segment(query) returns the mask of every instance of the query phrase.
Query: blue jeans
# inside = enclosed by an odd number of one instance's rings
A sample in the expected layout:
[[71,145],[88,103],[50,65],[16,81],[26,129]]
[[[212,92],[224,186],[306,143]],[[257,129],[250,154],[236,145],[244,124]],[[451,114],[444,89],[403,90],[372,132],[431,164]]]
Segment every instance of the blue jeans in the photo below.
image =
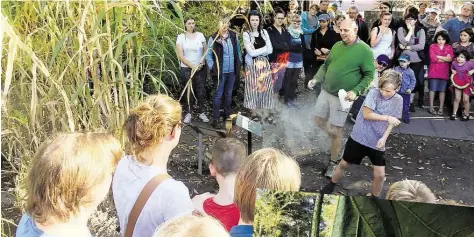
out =
[[409,123],[410,121],[410,94],[398,93],[402,96],[403,100],[403,106],[402,121],[406,123]]
[[231,109],[232,95],[235,79],[235,73],[233,72],[231,73],[222,73],[222,77],[220,79],[217,91],[213,98],[213,120],[218,120],[220,116],[220,112],[219,112],[221,105],[223,95],[224,97],[225,95],[224,106],[224,118],[228,117]]

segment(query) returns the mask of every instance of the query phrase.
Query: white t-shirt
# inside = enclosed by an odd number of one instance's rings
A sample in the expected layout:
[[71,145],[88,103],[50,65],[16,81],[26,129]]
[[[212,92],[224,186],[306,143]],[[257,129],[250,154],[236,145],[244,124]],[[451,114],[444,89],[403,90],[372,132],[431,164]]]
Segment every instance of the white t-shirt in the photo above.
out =
[[[188,214],[193,211],[193,205],[189,195],[189,189],[181,182],[173,179],[169,179],[162,182],[154,191],[143,208],[135,226],[133,237],[152,236],[158,226],[168,220],[174,217]],[[115,172],[112,185],[113,197],[117,212],[120,224],[121,236],[124,235],[130,212],[134,205],[137,198],[144,187],[153,177],[160,173],[164,173],[166,171],[159,168],[140,164],[131,156],[126,156],[120,160]]]
[[[197,65],[202,57],[204,48],[203,47],[203,43],[205,43],[205,38],[203,34],[199,32],[195,32],[196,36],[193,40],[183,34],[178,35],[177,39],[176,44],[181,46],[182,47],[183,55],[186,59],[193,63],[193,65]],[[180,62],[181,67],[187,67],[184,63]]]

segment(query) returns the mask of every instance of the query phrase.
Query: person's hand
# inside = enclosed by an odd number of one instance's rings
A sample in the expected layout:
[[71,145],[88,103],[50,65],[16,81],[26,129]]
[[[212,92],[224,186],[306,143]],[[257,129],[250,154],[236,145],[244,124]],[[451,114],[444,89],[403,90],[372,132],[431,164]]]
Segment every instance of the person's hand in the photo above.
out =
[[381,149],[385,147],[386,139],[383,137],[379,139],[377,143],[376,148]]
[[399,44],[400,49],[405,50],[406,48],[403,44]]
[[348,93],[347,91],[347,94],[345,98],[346,101],[355,101],[357,97],[356,95],[353,91],[349,91]]
[[314,50],[316,51],[314,51],[317,56],[320,56],[322,54],[320,50],[316,49]]
[[409,31],[413,31],[414,29],[414,25],[410,24],[407,24],[407,28]]
[[474,74],[474,70],[470,70],[469,72],[468,70],[468,75],[470,76]]
[[389,123],[390,124],[394,126],[397,126],[401,123],[400,120],[397,119],[397,118],[390,116],[388,116],[387,120]]
[[327,55],[329,53],[329,49],[325,48],[322,48],[321,51],[322,53]]
[[308,84],[308,88],[312,90],[316,84],[316,82],[317,84],[316,79],[313,79],[309,81]]
[[411,94],[412,90],[410,89],[408,89],[407,88],[406,93]]
[[456,71],[453,69],[452,68],[452,73],[453,75],[456,74]]

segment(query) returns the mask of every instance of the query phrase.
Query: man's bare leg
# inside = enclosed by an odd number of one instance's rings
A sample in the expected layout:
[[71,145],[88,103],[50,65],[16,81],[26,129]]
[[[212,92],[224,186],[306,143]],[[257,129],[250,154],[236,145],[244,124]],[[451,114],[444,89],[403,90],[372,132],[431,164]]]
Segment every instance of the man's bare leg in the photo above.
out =
[[331,161],[336,162],[337,162],[339,153],[340,149],[341,151],[342,141],[342,128],[329,124],[329,128],[328,131],[331,138]]

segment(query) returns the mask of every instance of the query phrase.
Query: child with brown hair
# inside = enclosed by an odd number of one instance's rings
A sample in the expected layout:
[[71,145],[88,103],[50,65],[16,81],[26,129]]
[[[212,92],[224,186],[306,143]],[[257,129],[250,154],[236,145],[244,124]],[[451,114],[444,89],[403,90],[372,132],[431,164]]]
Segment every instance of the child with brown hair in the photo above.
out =
[[209,216],[204,216],[187,215],[174,218],[166,222],[157,229],[153,237],[184,237],[182,236],[191,237],[229,237],[229,234],[224,228],[219,221]]
[[26,184],[26,212],[21,219],[16,232],[16,236],[27,237],[46,237],[50,236],[65,237],[76,237],[92,236],[87,225],[88,220],[98,206],[107,196],[112,179],[113,172],[123,152],[119,141],[111,135],[103,133],[74,133],[59,135],[51,141],[44,143],[37,151],[31,162]]
[[436,203],[437,201],[435,196],[429,188],[423,183],[419,181],[413,180],[404,180],[402,181],[398,181],[391,185],[387,193],[386,198],[388,200],[407,201],[429,203]]
[[196,196],[192,199],[195,209],[208,215],[212,216],[220,221],[228,231],[239,222],[240,214],[239,210],[234,201],[234,189],[237,171],[247,156],[247,152],[244,144],[236,138],[223,138],[216,141],[211,150],[212,160],[209,166],[211,175],[215,177],[220,189],[216,195],[211,195],[208,193],[201,194]]
[[392,69],[385,71],[379,81],[378,88],[372,88],[368,93],[361,110],[360,110],[355,124],[345,147],[343,157],[336,169],[331,181],[320,192],[328,194],[333,192],[336,185],[343,176],[344,171],[349,168],[349,164],[359,165],[364,157],[368,156],[374,167],[374,174],[372,192],[372,196],[379,197],[382,190],[385,174],[385,160],[384,155],[386,142],[393,128],[401,123],[399,120],[402,116],[403,98],[397,92],[401,86],[402,77],[401,74]]
[[299,165],[294,159],[287,156],[282,152],[273,148],[263,148],[252,153],[237,172],[235,188],[235,201],[240,211],[240,216],[239,225],[233,227],[230,232],[231,237],[251,237],[253,234],[254,208],[255,210],[256,192],[256,188],[287,191],[299,191],[301,183],[301,175]]
[[[119,221],[122,236],[129,234],[131,236],[152,236],[156,228],[162,223],[174,217],[192,213],[193,208],[188,189],[182,182],[175,180],[169,176],[167,166],[171,151],[178,145],[182,129],[181,114],[182,110],[179,102],[166,95],[151,95],[130,112],[125,124],[125,128],[132,150],[132,154],[121,159],[117,167],[112,185],[113,195]],[[153,189],[143,205],[141,212],[133,212],[135,205],[139,206],[143,199],[139,199],[151,185]]]

